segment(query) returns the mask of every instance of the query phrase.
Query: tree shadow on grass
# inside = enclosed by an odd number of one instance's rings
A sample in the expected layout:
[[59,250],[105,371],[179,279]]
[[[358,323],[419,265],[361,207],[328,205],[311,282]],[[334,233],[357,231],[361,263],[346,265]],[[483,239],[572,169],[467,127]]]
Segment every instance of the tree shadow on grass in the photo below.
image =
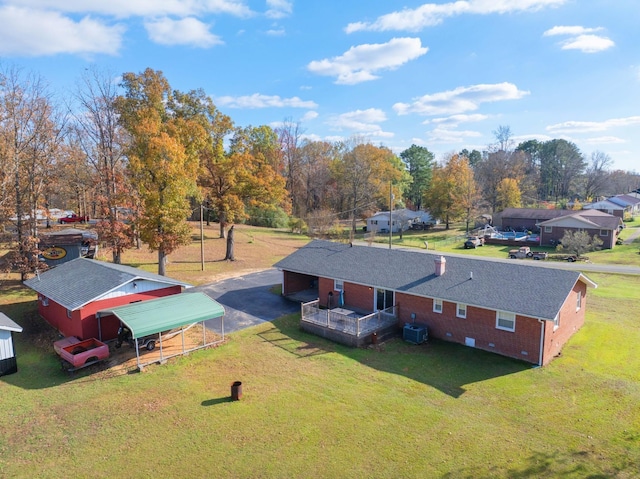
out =
[[273,321],[274,329],[267,331],[269,337],[277,337],[278,341],[273,344],[287,350],[286,344],[296,345],[305,344],[312,345],[313,354],[303,355],[296,346],[289,351],[301,357],[331,352],[336,352],[377,370],[403,376],[435,388],[454,398],[460,397],[466,391],[465,386],[471,384],[532,369],[531,364],[484,351],[453,343],[431,339],[426,343],[415,345],[401,340],[399,336],[383,343],[367,348],[353,348],[335,343],[303,331],[299,328],[299,315],[289,315]]

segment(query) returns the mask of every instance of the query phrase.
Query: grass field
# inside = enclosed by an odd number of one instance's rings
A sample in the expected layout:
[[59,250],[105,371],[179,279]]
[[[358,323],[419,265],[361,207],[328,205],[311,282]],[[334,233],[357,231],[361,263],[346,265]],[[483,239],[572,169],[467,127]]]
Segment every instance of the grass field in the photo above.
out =
[[[197,477],[460,478],[640,478],[640,327],[639,276],[588,274],[600,286],[589,292],[586,324],[568,343],[561,356],[544,369],[463,346],[434,341],[416,347],[396,339],[374,349],[350,349],[302,332],[298,326],[298,314],[230,335],[226,344],[146,369],[144,373],[89,369],[72,378],[61,371],[41,321],[33,314],[36,296],[13,281],[4,281],[0,309],[25,327],[25,333],[15,334],[19,373],[0,378],[0,474],[1,478],[118,477]],[[198,242],[173,257],[168,271],[195,284],[259,267],[305,241],[289,235],[248,228],[236,238],[240,265],[216,260],[218,240],[212,238],[207,247],[212,258],[201,273]],[[151,257],[143,251],[128,253],[126,260],[154,270]],[[242,400],[230,402],[230,384],[237,380],[244,382]]]

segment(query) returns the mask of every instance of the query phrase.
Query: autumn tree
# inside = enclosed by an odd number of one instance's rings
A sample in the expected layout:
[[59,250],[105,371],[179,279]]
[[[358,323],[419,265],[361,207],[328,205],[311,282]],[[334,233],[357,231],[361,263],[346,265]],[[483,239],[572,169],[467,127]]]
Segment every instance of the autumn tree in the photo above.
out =
[[411,177],[412,181],[405,195],[407,200],[419,211],[422,207],[422,201],[424,194],[430,183],[434,159],[434,155],[427,148],[415,145],[401,152],[400,157],[405,163],[407,171]]
[[496,207],[499,212],[507,208],[521,208],[521,193],[517,181],[513,178],[505,178],[497,185],[496,198]]
[[359,216],[360,212],[382,202],[389,207],[389,183],[393,184],[397,197],[401,197],[409,181],[407,174],[401,160],[389,149],[385,147],[377,147],[358,138],[353,138],[350,144],[344,144],[342,153],[331,164],[332,175],[344,199],[346,208],[352,223],[352,231],[356,230],[356,220]]
[[115,103],[122,124],[131,137],[127,150],[128,164],[132,183],[139,192],[143,210],[140,222],[140,236],[152,251],[158,251],[158,272],[163,276],[166,272],[167,256],[180,246],[190,243],[190,228],[186,221],[191,211],[188,196],[198,197],[196,181],[199,164],[199,156],[207,141],[206,130],[202,127],[203,119],[196,114],[191,115],[190,110],[183,102],[190,97],[171,90],[168,82],[161,72],[148,69],[141,74],[125,73],[121,82],[126,94],[117,98]]
[[424,201],[433,217],[441,218],[444,222],[447,230],[452,222],[462,220],[467,221],[467,230],[479,199],[473,173],[466,158],[454,153],[444,166],[436,166],[430,186],[426,191]]
[[304,207],[304,185],[303,168],[301,150],[301,145],[302,141],[301,137],[304,132],[299,122],[295,122],[291,119],[286,119],[282,124],[275,129],[279,142],[283,160],[283,173],[286,179],[285,187],[289,194],[292,207],[293,214],[298,216],[302,214]]
[[585,171],[584,178],[584,198],[597,198],[597,196],[602,194],[605,188],[608,177],[608,169],[612,166],[613,162],[610,156],[603,152],[599,151],[594,151],[591,155],[591,160]]
[[298,198],[298,214],[305,218],[310,212],[329,207],[334,201],[336,194],[336,183],[332,177],[330,166],[337,155],[338,149],[333,143],[322,141],[311,141],[305,140],[298,150],[300,158],[300,176],[299,180],[300,190]]

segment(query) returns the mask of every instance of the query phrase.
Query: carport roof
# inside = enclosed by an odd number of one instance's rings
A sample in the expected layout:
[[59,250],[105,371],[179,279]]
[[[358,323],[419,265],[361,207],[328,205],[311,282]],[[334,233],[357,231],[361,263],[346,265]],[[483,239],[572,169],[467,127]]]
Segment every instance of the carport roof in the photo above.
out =
[[101,310],[97,312],[97,317],[103,317],[109,315],[115,315],[131,330],[133,338],[138,338],[198,322],[223,316],[225,312],[223,306],[205,294],[200,292],[183,293]]

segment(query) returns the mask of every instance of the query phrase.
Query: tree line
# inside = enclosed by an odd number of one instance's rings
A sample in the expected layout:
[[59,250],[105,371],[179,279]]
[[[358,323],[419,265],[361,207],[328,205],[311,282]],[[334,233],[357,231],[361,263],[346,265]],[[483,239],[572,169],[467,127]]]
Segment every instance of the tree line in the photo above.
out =
[[37,269],[38,211],[46,216],[51,208],[72,209],[100,220],[96,226],[102,243],[107,245],[114,263],[120,263],[123,251],[142,242],[158,254],[159,274],[165,274],[167,256],[192,240],[187,219],[201,211],[219,223],[221,238],[234,223],[246,221],[269,226],[288,226],[301,230],[339,219],[349,220],[354,231],[358,220],[390,205],[429,210],[448,225],[454,221],[469,220],[479,211],[497,211],[504,207],[552,200],[558,203],[575,197],[589,198],[639,187],[637,174],[610,170],[611,160],[605,153],[595,152],[588,163],[575,145],[564,140],[528,141],[513,147],[508,126],[495,131],[497,142],[482,152],[462,150],[438,162],[426,147],[413,145],[397,155],[389,148],[356,136],[339,142],[309,140],[300,124],[287,119],[279,126],[236,126],[231,117],[221,112],[202,90],[183,92],[173,89],[162,72],[148,69],[140,73],[125,72],[117,84],[110,73],[96,69],[86,70],[65,102],[56,101],[42,78],[13,66],[0,71],[0,223],[10,250],[1,267],[26,274]]

